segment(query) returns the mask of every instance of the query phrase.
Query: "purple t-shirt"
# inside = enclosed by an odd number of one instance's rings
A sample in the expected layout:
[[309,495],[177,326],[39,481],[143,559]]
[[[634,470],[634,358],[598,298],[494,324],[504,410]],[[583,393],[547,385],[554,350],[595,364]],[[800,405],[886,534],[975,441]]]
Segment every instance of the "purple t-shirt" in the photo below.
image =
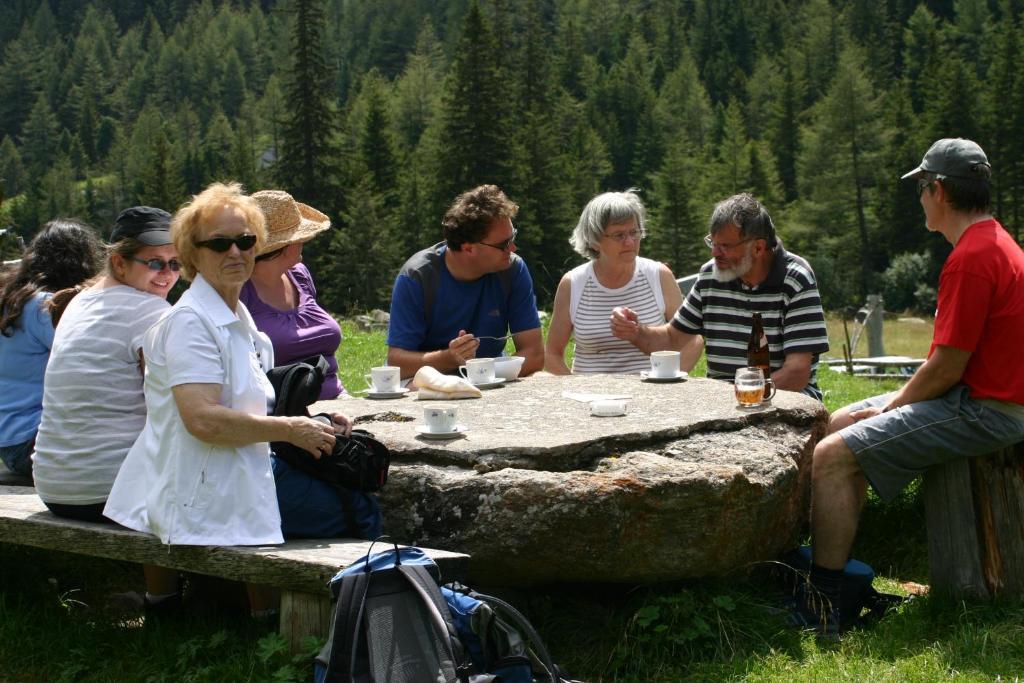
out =
[[325,377],[320,396],[321,400],[334,398],[346,391],[337,375],[337,362],[335,355],[342,338],[340,326],[316,301],[316,290],[310,273],[304,264],[300,263],[287,271],[287,275],[298,291],[298,308],[286,311],[279,310],[267,304],[260,299],[252,282],[246,282],[239,297],[250,312],[258,329],[269,337],[273,345],[276,366],[288,364],[316,354],[321,354],[327,358],[329,370]]

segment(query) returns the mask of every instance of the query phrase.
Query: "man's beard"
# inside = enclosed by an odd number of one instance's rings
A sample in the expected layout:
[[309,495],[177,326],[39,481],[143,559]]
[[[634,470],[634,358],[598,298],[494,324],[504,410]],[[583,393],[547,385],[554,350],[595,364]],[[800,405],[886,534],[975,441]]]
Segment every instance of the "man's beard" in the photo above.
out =
[[753,268],[753,255],[748,249],[745,254],[733,268],[729,269],[720,269],[715,261],[713,264],[713,276],[715,280],[723,283],[730,282],[747,274]]

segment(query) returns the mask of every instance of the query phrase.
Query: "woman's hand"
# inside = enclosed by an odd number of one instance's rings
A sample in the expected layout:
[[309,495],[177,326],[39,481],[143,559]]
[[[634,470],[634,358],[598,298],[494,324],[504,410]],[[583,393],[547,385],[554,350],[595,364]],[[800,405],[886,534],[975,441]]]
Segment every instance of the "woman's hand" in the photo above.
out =
[[637,314],[627,307],[621,306],[613,309],[610,319],[610,325],[612,333],[614,336],[629,342],[636,344],[641,334],[641,326]]
[[281,419],[288,420],[290,436],[286,441],[309,452],[317,459],[332,451],[335,441],[335,428],[322,422],[308,417],[289,417]]
[[334,433],[342,435],[346,437],[350,436],[352,431],[353,425],[352,420],[342,413],[332,412],[323,414],[330,417],[333,423]]

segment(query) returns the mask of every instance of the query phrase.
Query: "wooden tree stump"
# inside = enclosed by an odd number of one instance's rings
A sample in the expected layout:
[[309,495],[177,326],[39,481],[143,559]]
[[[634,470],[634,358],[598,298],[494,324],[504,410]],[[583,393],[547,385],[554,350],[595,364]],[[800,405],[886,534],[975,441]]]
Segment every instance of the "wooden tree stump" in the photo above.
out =
[[952,597],[984,600],[1024,595],[1024,442],[980,457],[956,460],[930,470],[924,475],[923,488],[928,536],[930,578],[933,592]]

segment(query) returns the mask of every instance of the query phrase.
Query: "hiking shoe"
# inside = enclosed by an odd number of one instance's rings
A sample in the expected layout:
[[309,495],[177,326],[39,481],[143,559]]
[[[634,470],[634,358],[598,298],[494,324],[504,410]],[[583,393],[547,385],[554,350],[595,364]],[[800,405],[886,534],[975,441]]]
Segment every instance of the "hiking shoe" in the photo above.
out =
[[789,605],[789,614],[786,622],[791,626],[805,630],[813,631],[819,640],[831,642],[837,642],[840,637],[840,622],[838,606],[834,604],[808,583],[804,583],[798,588],[794,602]]
[[180,591],[157,602],[151,602],[147,596],[143,595],[143,602],[142,606],[146,621],[180,617],[184,615],[182,594]]

